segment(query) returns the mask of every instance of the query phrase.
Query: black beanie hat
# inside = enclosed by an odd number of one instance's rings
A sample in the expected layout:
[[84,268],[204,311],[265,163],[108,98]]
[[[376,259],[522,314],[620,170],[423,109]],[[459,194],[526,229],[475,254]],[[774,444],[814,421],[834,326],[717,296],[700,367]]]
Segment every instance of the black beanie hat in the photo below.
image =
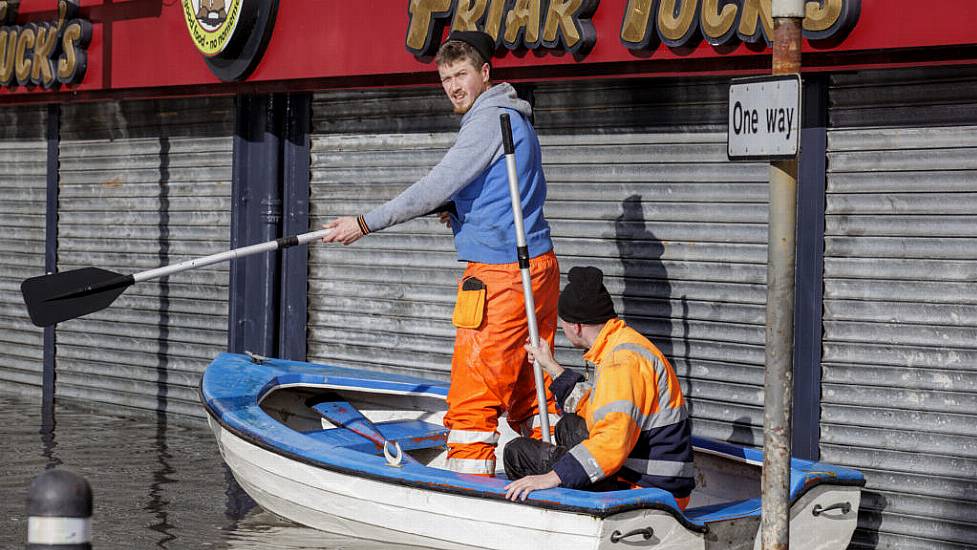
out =
[[609,294],[602,282],[603,274],[600,269],[593,267],[573,267],[568,274],[568,283],[564,288],[559,297],[558,312],[559,317],[568,322],[584,324],[602,324],[616,316],[613,303]]
[[491,36],[484,32],[480,31],[452,31],[449,35],[447,41],[453,41],[455,40],[467,43],[475,49],[482,57],[485,62],[490,63],[490,59],[496,48],[495,40]]

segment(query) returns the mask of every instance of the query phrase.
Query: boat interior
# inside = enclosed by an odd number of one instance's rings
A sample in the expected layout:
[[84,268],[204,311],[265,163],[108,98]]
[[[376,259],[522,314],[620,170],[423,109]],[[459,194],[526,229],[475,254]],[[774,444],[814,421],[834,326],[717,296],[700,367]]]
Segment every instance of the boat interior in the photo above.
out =
[[[431,468],[444,469],[447,450],[447,431],[442,424],[446,406],[442,396],[385,394],[324,385],[317,387],[309,385],[275,388],[261,399],[260,406],[271,417],[292,429],[314,438],[326,447],[340,447],[381,456],[384,449],[351,430],[336,425],[316,412],[309,404],[326,392],[340,397],[374,424],[385,440],[397,441],[402,451],[418,462]],[[761,463],[714,448],[695,445],[696,485],[687,513],[695,516],[694,509],[757,499],[760,493]],[[500,440],[497,451],[499,469],[495,477],[505,479],[501,458],[505,443],[517,436],[502,417],[499,424]]]

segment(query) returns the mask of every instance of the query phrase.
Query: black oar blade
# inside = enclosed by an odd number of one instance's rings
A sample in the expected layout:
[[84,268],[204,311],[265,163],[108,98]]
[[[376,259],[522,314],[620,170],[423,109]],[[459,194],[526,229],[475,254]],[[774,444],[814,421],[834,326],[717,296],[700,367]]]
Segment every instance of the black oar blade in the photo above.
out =
[[20,287],[32,321],[36,326],[43,327],[50,326],[62,321],[73,319],[103,309],[112,303],[126,288],[134,283],[132,275],[123,275],[97,268],[90,267],[25,279]]

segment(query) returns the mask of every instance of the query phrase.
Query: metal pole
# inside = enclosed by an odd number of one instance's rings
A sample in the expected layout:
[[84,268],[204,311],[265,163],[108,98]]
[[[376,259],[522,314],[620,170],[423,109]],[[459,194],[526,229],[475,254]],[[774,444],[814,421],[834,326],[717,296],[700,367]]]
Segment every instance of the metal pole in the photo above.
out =
[[[47,171],[45,239],[45,272],[49,274],[57,272],[57,234],[59,182],[60,106],[52,103],[47,109]],[[54,406],[56,389],[56,333],[54,325],[44,328],[42,359],[43,363],[42,384],[42,433],[53,434],[55,410]]]
[[[514,146],[509,115],[501,114],[500,120],[507,171],[510,196],[515,225],[517,246],[517,254],[524,292],[524,298],[531,346],[537,347],[540,343],[531,279],[528,248],[526,242],[523,215],[520,196]],[[538,406],[538,416],[542,434],[542,440],[547,443],[551,443],[549,417],[542,369],[538,362],[533,364]]]
[[[794,333],[794,296],[795,276],[797,185],[798,162],[796,157],[790,160],[770,162],[766,328],[766,356],[764,418],[764,451],[761,538],[763,550],[787,550],[789,546],[789,496],[791,444],[791,417],[793,386],[792,372]],[[805,0],[773,0],[774,34],[773,75],[800,73],[801,64],[801,37]]]

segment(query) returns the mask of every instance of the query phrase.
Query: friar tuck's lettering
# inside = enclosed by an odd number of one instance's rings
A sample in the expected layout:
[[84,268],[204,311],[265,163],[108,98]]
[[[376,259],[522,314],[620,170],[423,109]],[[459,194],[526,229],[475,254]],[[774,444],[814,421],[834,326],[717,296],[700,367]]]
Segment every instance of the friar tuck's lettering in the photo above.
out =
[[[628,0],[621,28],[620,39],[624,46],[633,50],[653,49],[658,41],[670,47],[692,46],[699,35],[714,46],[728,44],[735,38],[752,44],[763,40],[768,45],[773,43],[772,0]],[[860,13],[860,0],[808,0],[805,4],[805,18],[803,22],[803,35],[810,40],[823,40],[843,37],[854,25]]]
[[[497,40],[495,45],[509,49],[564,49],[576,54],[585,54],[597,40],[591,19],[599,4],[598,0],[409,0],[408,11],[410,17],[405,47],[417,56],[427,56],[433,54],[449,21],[452,30],[482,30]],[[621,18],[620,43],[630,50],[653,50],[661,44],[671,48],[693,47],[701,39],[714,46],[726,45],[736,40],[751,43],[763,41],[769,45],[773,40],[772,0],[628,0]],[[854,26],[860,13],[860,0],[806,0],[803,36],[813,41],[843,38]]]
[[563,49],[572,53],[586,53],[594,44],[596,37],[591,18],[599,2],[595,0],[410,0],[408,8],[410,19],[406,39],[406,49],[418,56],[432,55],[440,40],[444,25],[450,20],[452,30],[482,30],[494,38],[497,45],[512,50],[523,48]]
[[20,0],[0,0],[0,73],[0,86],[41,86],[48,90],[60,84],[80,83],[87,68],[87,50],[92,34],[92,26],[89,21],[76,18],[78,6],[69,0],[58,0],[58,20],[47,22],[32,22],[20,25],[16,24],[20,4]]

